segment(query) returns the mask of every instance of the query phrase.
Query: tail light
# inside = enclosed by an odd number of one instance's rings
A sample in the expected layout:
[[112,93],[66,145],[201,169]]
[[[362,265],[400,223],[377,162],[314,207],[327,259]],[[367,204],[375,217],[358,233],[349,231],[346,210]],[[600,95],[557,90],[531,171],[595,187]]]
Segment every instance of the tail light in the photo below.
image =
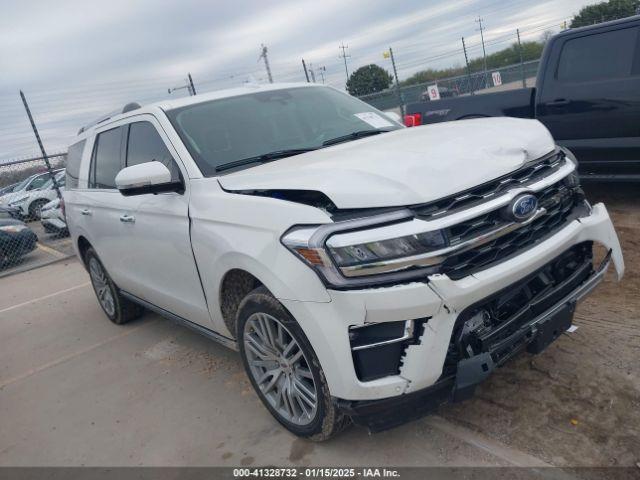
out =
[[421,115],[420,113],[415,113],[413,114],[409,114],[404,116],[404,122],[405,126],[409,127],[413,127],[418,126],[422,124]]

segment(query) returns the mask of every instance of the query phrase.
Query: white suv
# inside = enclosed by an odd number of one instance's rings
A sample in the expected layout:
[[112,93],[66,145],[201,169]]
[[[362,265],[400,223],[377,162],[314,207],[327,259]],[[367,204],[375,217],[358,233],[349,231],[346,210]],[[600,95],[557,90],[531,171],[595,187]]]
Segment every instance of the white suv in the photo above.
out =
[[[78,255],[88,270],[100,304],[113,323],[125,323],[150,308],[240,352],[248,375],[261,400],[278,421],[296,435],[325,440],[351,421],[377,431],[425,414],[444,401],[462,401],[493,369],[524,349],[537,354],[571,325],[575,303],[600,282],[612,259],[619,279],[625,270],[619,243],[604,204],[590,206],[579,187],[574,156],[558,146],[538,121],[504,118],[468,120],[406,129],[393,118],[333,88],[313,85],[284,84],[241,88],[149,105],[128,104],[122,113],[83,129],[69,151],[65,199],[68,223]],[[593,242],[605,246],[602,262],[594,262]]]

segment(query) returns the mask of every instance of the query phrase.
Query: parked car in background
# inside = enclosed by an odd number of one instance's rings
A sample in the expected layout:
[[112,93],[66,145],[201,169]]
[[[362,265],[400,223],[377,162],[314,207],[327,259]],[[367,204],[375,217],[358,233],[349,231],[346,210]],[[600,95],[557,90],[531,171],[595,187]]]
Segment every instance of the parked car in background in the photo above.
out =
[[0,206],[0,218],[13,218],[15,217],[17,213],[17,209],[11,208],[7,206]]
[[[9,202],[8,206],[17,209],[16,217],[24,219],[37,220],[41,218],[41,211],[44,206],[52,200],[57,198],[57,193],[54,187],[53,179],[49,179],[38,189],[20,192],[13,200]],[[64,170],[57,173],[55,178],[60,188],[64,187],[65,183],[65,173]]]
[[[31,191],[38,190],[51,181],[51,175],[47,172],[32,175],[23,180],[23,181],[13,185],[11,189],[0,195],[0,207],[7,207],[18,199],[23,198]],[[58,174],[64,170],[62,169],[57,169],[52,172]],[[19,209],[16,209],[19,215]]]
[[[625,267],[616,233],[604,204],[589,205],[579,184],[572,152],[557,146],[546,128],[536,120],[504,118],[470,120],[408,129],[376,109],[331,87],[314,84],[266,84],[165,101],[149,106],[127,105],[122,112],[83,129],[68,152],[65,203],[68,224],[78,256],[87,269],[100,306],[111,321],[119,325],[139,317],[147,307],[239,351],[247,374],[262,403],[282,425],[297,435],[323,441],[353,421],[378,432],[428,413],[443,401],[464,401],[493,370],[524,350],[539,354],[571,326],[576,304],[601,282],[610,263],[620,279]],[[605,247],[599,258],[594,242]]]
[[22,182],[18,182],[13,184],[0,188],[0,197],[6,194],[13,192],[14,190]]
[[640,15],[585,27],[565,30],[548,40],[540,61],[535,87],[416,103],[407,106],[407,125],[428,125],[445,121],[483,117],[505,116],[537,119],[547,127],[559,145],[567,147],[576,155],[582,180],[640,181],[640,41]]
[[17,262],[24,256],[36,248],[37,240],[37,236],[24,222],[14,219],[0,219],[0,269]]
[[66,222],[64,210],[64,201],[57,198],[42,206],[41,213],[41,222],[45,231],[46,232],[55,234],[61,236],[66,236],[69,234]]

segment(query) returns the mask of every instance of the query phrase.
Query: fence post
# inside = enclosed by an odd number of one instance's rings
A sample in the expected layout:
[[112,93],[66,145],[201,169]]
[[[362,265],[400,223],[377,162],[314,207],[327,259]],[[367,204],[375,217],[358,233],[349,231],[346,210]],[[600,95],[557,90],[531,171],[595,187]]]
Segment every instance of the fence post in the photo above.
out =
[[52,170],[48,155],[45,150],[34,121],[31,112],[24,94],[22,90],[20,90],[20,95],[29,119],[32,128],[44,160],[58,198],[60,200],[62,200],[62,197],[58,183]]
[[306,64],[304,59],[302,59],[302,64],[304,71],[307,83],[311,83],[310,82],[309,76]]
[[471,95],[475,94],[474,93],[474,90],[472,84],[471,76],[470,67],[468,59],[466,47],[464,37],[462,37],[462,43],[464,54],[466,65],[468,81],[469,89]]
[[395,79],[395,84],[396,92],[398,97],[398,101],[401,114],[401,117],[404,118],[405,112],[404,104],[402,99],[402,95],[400,87],[399,80],[397,72],[396,65],[392,49],[393,48],[389,47],[389,53],[391,58]]
[[517,34],[517,38],[519,51],[521,69],[522,77],[522,84],[523,88],[526,88],[526,82],[525,69],[523,59],[522,45],[521,44],[519,29],[516,30]]

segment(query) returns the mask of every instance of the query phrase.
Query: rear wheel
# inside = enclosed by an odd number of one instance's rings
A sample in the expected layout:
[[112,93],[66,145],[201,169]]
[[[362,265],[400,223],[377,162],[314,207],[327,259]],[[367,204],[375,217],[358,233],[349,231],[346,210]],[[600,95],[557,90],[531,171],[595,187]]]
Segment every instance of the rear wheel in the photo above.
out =
[[241,303],[238,314],[237,335],[240,351],[247,374],[260,399],[279,423],[296,435],[318,441],[325,440],[338,433],[350,423],[349,418],[341,414],[332,402],[326,380],[315,353],[299,325],[284,307],[262,286],[247,295]]
[[109,276],[93,248],[89,248],[85,254],[85,259],[93,288],[99,303],[104,312],[111,321],[116,324],[123,324],[128,322],[141,316],[144,311],[142,307],[129,300],[121,295],[118,289]]

